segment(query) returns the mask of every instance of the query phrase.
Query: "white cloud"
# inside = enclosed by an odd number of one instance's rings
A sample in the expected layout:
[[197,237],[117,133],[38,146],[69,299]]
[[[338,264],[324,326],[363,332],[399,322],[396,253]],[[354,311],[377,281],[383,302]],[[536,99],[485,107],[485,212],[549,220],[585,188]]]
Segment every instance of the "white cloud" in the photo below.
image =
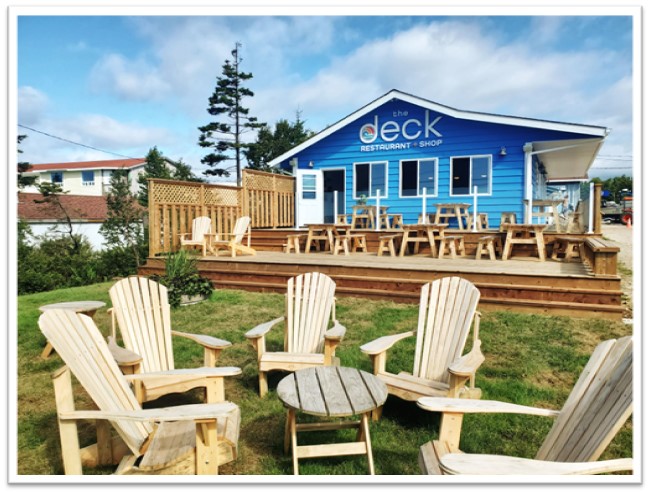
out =
[[93,89],[114,93],[120,97],[129,100],[159,100],[170,95],[170,85],[160,75],[157,68],[151,65],[142,59],[130,60],[118,54],[111,54],[103,57],[96,63],[90,74],[90,83]]
[[17,107],[18,111],[18,123],[31,126],[37,124],[42,116],[47,111],[49,104],[49,99],[44,93],[30,86],[23,86],[18,88],[18,103]]

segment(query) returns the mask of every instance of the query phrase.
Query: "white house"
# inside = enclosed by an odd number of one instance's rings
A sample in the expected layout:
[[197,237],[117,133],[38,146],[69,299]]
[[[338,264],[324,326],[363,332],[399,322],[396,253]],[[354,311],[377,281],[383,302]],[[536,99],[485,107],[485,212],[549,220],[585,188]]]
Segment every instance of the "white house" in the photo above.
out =
[[[101,196],[106,194],[110,187],[110,180],[113,172],[120,169],[126,169],[132,193],[137,194],[139,190],[138,177],[143,174],[146,162],[144,158],[124,159],[78,162],[32,164],[30,170],[23,175],[37,177],[37,182],[49,182],[58,184],[71,195],[92,196]],[[24,189],[25,193],[38,193],[37,186],[31,186]]]

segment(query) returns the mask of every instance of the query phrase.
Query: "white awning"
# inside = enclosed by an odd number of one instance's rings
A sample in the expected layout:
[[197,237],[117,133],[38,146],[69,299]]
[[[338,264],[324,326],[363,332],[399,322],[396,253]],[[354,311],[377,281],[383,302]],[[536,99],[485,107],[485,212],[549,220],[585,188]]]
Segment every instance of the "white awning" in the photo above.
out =
[[604,141],[603,137],[583,139],[533,142],[533,153],[546,169],[548,181],[562,180],[567,181],[574,181],[587,179],[588,170],[592,165]]

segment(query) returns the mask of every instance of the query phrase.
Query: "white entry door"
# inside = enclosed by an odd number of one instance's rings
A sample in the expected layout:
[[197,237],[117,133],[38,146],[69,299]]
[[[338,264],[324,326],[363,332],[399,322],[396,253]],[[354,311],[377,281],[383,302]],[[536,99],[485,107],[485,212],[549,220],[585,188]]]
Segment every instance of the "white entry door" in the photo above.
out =
[[318,170],[304,169],[296,169],[296,225],[301,226],[311,223],[323,223],[324,219],[323,184],[323,178],[322,171]]

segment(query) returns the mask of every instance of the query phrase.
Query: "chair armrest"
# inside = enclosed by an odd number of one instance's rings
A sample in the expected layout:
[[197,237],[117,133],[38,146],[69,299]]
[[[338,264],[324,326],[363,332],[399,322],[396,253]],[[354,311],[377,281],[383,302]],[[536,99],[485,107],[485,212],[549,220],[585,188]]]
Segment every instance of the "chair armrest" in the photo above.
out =
[[469,377],[475,374],[477,370],[483,362],[485,358],[480,349],[481,344],[481,340],[475,340],[471,351],[465,355],[460,357],[450,364],[448,369],[450,373],[460,376]]
[[222,349],[233,345],[228,341],[207,335],[199,334],[195,334],[180,332],[173,330],[171,332],[172,335],[186,338],[194,341],[205,347],[212,349]]
[[117,344],[112,336],[108,336],[108,347],[113,357],[119,366],[132,366],[141,363],[143,359],[140,355],[125,348],[121,347]]
[[206,420],[215,419],[227,416],[233,411],[237,409],[237,405],[231,402],[223,402],[221,403],[180,405],[167,408],[157,408],[151,409],[103,411],[101,410],[88,410],[64,412],[59,413],[59,419],[64,420],[92,419],[115,420],[127,420],[143,422],[160,422],[186,420]]
[[340,342],[343,338],[346,332],[346,327],[342,325],[336,319],[334,326],[325,332],[324,337],[327,340],[339,341]]
[[187,377],[192,377],[198,379],[216,377],[230,377],[240,375],[243,371],[238,367],[198,367],[200,368],[182,369],[176,369],[167,371],[151,372],[127,375],[123,376],[130,382],[140,381],[145,382],[148,380],[154,380],[159,381],[168,379],[172,381],[176,379],[180,376]]
[[417,401],[418,406],[427,411],[459,414],[466,413],[508,413],[555,417],[559,415],[559,411],[526,406],[491,400],[484,400],[457,398],[420,397]]
[[384,336],[365,344],[360,347],[361,351],[369,355],[376,355],[385,352],[389,349],[396,343],[401,340],[414,335],[415,331],[409,331],[401,334]]
[[546,461],[497,455],[477,454],[451,453],[440,458],[441,466],[445,472],[463,475],[591,475],[618,471],[633,470],[633,458],[628,458],[602,461],[578,462]]
[[249,339],[257,339],[264,336],[274,325],[284,320],[284,317],[280,317],[275,319],[261,324],[246,332],[244,336]]

